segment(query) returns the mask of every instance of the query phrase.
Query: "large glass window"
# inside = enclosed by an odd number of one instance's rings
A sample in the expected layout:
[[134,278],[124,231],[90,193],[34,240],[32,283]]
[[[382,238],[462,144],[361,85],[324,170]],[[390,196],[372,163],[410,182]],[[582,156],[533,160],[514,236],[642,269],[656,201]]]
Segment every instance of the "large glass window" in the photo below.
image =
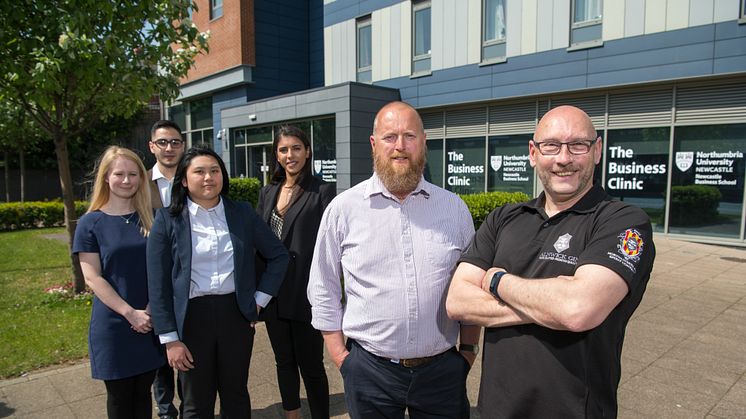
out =
[[223,0],[210,0],[211,7],[210,12],[210,18],[212,19],[216,19],[222,16],[223,14]]
[[488,61],[497,60],[505,58],[506,52],[505,0],[483,0],[482,61]]
[[186,121],[186,114],[183,103],[169,107],[168,110],[169,120],[174,122],[183,130],[187,130]]
[[739,238],[743,207],[746,139],[746,123],[745,124],[675,127],[672,181],[669,220],[669,232],[710,236]]
[[430,72],[431,66],[431,6],[429,1],[424,1],[413,4],[413,57],[412,70],[413,74]]
[[534,170],[529,163],[528,144],[532,134],[520,134],[522,135],[494,136],[489,137],[488,160],[488,191],[521,192],[533,197]]
[[667,180],[668,176],[668,152],[670,137],[670,128],[666,127],[656,128],[624,129],[608,131],[606,147],[606,181],[605,188],[610,195],[618,199],[635,205],[645,210],[651,219],[654,231],[663,231],[665,210]]
[[427,181],[443,188],[443,139],[438,139],[436,140],[427,140],[427,162],[424,171],[424,176]]
[[455,193],[462,194],[480,193],[485,191],[485,137],[478,138],[456,139],[446,140],[446,168],[445,172],[446,182],[445,188]]
[[600,41],[602,37],[602,0],[572,0],[572,7],[571,45],[577,45],[587,43],[594,43]]
[[336,182],[337,178],[336,145],[336,124],[334,118],[313,120],[311,134],[313,161],[314,166],[312,171],[315,176],[321,177],[324,181],[331,182]]
[[358,20],[357,25],[357,82],[371,82],[372,78],[372,29],[370,17]]

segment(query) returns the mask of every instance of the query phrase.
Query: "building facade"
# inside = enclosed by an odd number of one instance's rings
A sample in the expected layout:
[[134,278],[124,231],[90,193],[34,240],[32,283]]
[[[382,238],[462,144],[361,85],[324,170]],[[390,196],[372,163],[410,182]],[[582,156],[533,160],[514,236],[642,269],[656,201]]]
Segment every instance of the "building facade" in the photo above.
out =
[[590,115],[604,143],[604,155],[596,177],[614,197],[637,204],[650,214],[656,232],[689,239],[746,246],[744,196],[746,185],[746,0],[324,0],[319,6],[323,17],[323,66],[323,87],[212,109],[214,122],[227,132],[226,151],[233,163],[231,174],[262,177],[258,157],[267,153],[273,127],[286,122],[298,123],[313,134],[316,174],[337,183],[340,191],[353,185],[371,174],[369,139],[374,111],[388,100],[400,98],[416,107],[424,119],[428,141],[427,179],[455,192],[522,191],[534,197],[541,187],[528,163],[527,144],[540,117],[551,108],[565,103],[579,106]]

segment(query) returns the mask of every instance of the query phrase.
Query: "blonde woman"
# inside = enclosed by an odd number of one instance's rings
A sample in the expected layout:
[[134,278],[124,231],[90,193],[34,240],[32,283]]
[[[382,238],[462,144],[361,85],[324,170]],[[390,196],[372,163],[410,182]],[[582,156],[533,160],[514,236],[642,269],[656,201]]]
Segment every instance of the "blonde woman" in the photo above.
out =
[[109,418],[150,418],[152,408],[150,389],[157,369],[166,362],[157,337],[153,334],[148,305],[146,266],[146,240],[153,222],[150,193],[143,163],[135,153],[125,148],[112,146],[103,153],[98,162],[90,207],[85,215],[79,220],[74,239],[73,252],[78,254],[86,283],[95,293],[89,331],[89,353],[93,378],[104,380],[107,391],[107,412]]

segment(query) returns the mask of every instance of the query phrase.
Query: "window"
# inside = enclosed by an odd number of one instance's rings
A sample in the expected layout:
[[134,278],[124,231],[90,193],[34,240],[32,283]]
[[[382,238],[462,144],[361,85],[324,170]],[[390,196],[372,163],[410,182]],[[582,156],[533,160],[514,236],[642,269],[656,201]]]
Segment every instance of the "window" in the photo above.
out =
[[739,23],[746,23],[746,0],[741,0],[740,5],[740,12],[739,17],[740,15]]
[[429,73],[431,68],[431,10],[430,1],[415,3],[413,6],[413,53],[412,64],[413,74],[424,73]]
[[371,82],[372,78],[372,52],[371,48],[372,44],[372,30],[370,17],[361,19],[357,21],[357,82]]
[[497,60],[504,58],[506,53],[506,46],[505,42],[506,38],[505,13],[505,0],[483,0],[482,46],[482,61],[485,62]]
[[571,46],[591,43],[595,44],[600,42],[602,35],[602,0],[573,0],[572,5]]
[[218,18],[222,16],[223,14],[223,0],[210,0],[211,9],[210,10],[210,19],[213,20]]

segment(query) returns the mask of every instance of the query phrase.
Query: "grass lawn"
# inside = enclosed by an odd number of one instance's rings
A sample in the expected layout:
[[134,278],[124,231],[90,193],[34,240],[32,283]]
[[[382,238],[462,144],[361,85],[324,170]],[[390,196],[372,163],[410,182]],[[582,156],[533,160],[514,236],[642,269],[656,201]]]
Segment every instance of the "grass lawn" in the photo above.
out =
[[44,237],[50,234],[65,234],[64,228],[0,232],[0,332],[0,378],[13,377],[38,368],[87,356],[87,332],[90,315],[91,295],[74,297],[45,292],[48,287],[70,283],[71,277],[66,241]]

